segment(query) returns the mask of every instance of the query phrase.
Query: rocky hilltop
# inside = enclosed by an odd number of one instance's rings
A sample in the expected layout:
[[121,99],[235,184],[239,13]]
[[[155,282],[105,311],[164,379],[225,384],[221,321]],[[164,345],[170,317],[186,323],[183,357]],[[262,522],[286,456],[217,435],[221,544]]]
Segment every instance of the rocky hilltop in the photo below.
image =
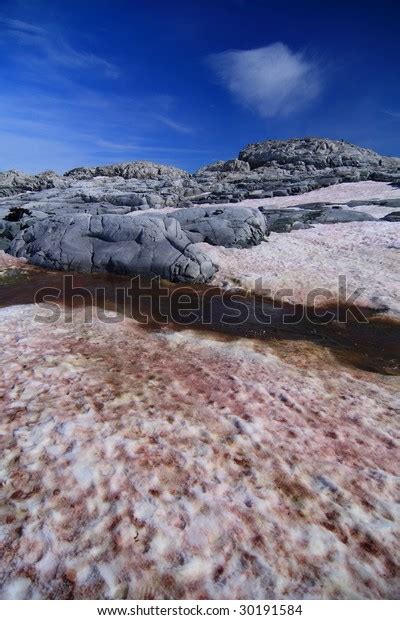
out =
[[384,157],[370,150],[353,145],[348,142],[309,137],[309,138],[280,141],[271,140],[249,145],[239,153],[238,159],[215,163],[200,169],[194,176],[203,187],[209,183],[211,195],[208,199],[215,201],[234,201],[249,198],[268,198],[302,193],[337,183],[369,180],[390,182],[400,180],[400,158]]
[[0,172],[0,197],[5,197],[26,192],[35,192],[56,187],[62,185],[62,178],[53,171],[46,171],[36,175],[30,175],[14,170],[9,170],[4,172]]
[[93,167],[78,167],[66,172],[64,176],[70,178],[78,180],[89,180],[98,177],[120,177],[126,180],[131,179],[158,179],[162,178],[169,179],[175,179],[186,178],[190,176],[187,172],[175,167],[155,163],[147,161],[135,161],[131,162]]
[[283,141],[269,140],[259,143],[249,145],[239,153],[239,159],[249,163],[251,169],[268,166],[273,168],[290,166],[295,170],[312,172],[318,169],[340,169],[348,167],[371,170],[372,169],[389,171],[399,169],[400,159],[382,156],[371,150],[354,145],[349,142],[308,137],[301,139],[294,139]]
[[[238,158],[209,164],[192,174],[178,168],[146,161],[135,161],[95,167],[78,167],[59,175],[49,170],[36,175],[29,175],[13,170],[0,173],[0,196],[9,196],[26,192],[36,192],[52,188],[84,190],[86,185],[80,186],[79,181],[92,181],[94,190],[106,186],[107,190],[114,189],[117,194],[123,189],[130,190],[140,196],[156,191],[163,197],[169,196],[176,207],[181,199],[193,199],[197,202],[235,201],[253,197],[268,197],[295,194],[342,182],[368,180],[392,182],[400,180],[400,158],[382,156],[371,150],[356,146],[348,142],[309,137],[282,141],[270,140],[249,145],[239,152]],[[101,191],[93,191],[86,202],[105,202],[111,195],[102,196]],[[75,197],[85,201],[85,197],[76,192]],[[72,197],[74,192],[69,192],[66,197]],[[112,188],[108,185],[112,178]]]
[[[14,171],[0,173],[0,232],[10,253],[28,258],[32,263],[51,268],[158,275],[179,281],[208,281],[216,270],[195,244],[201,242],[228,247],[244,248],[259,244],[269,232],[286,232],[292,228],[308,226],[313,222],[328,223],[371,220],[375,218],[367,214],[325,204],[307,204],[301,208],[282,211],[266,205],[237,205],[245,200],[264,199],[295,195],[341,183],[363,181],[400,182],[400,158],[386,157],[346,142],[316,138],[306,138],[281,141],[267,141],[249,145],[241,151],[236,159],[211,163],[192,174],[177,168],[145,161],[139,161],[103,166],[74,168],[63,175],[47,172],[32,176]],[[392,221],[399,218],[395,212]]]

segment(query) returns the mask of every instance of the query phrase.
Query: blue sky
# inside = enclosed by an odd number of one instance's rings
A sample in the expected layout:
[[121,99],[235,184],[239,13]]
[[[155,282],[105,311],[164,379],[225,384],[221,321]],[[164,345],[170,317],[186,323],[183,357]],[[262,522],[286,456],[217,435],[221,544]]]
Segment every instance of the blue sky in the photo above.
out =
[[234,157],[245,144],[265,139],[315,135],[348,140],[390,155],[400,155],[400,4],[395,1],[323,1],[209,0],[146,0],[46,1],[0,0],[0,169],[18,168],[31,172],[47,169],[62,171],[77,166],[145,158],[194,170],[206,162]]

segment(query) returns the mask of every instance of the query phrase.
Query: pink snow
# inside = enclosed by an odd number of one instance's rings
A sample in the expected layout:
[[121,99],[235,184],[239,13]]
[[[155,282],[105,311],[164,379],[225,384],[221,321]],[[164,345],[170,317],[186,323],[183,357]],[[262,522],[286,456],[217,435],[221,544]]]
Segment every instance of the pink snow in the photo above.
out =
[[218,208],[222,206],[241,206],[252,207],[267,206],[288,207],[310,202],[316,202],[323,201],[335,203],[344,203],[351,200],[366,200],[377,199],[400,198],[400,188],[396,188],[385,182],[363,181],[364,182],[345,183],[333,185],[306,193],[292,196],[255,199],[246,199],[238,203],[226,203],[223,205],[218,205]]

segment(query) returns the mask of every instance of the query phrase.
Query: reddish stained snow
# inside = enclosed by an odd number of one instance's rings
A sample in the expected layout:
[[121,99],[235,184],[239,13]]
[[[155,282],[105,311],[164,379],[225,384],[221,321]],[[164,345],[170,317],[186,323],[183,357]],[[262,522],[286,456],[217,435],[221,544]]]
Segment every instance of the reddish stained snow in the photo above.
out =
[[2,250],[0,250],[0,269],[4,269],[12,267],[20,268],[26,266],[26,259],[20,258],[16,258],[6,253]]
[[345,203],[346,201],[396,198],[400,198],[400,188],[396,188],[388,183],[382,182],[365,181],[361,182],[347,183],[338,184],[305,193],[292,196],[257,199],[247,199],[237,203],[230,204],[229,206],[249,206],[247,207],[270,206],[285,207],[294,206],[305,203],[324,201],[334,203]]
[[[316,288],[326,288],[335,299],[343,300],[339,290],[339,276],[346,276],[348,295],[357,290],[363,290],[354,303],[375,309],[386,309],[389,315],[400,317],[400,245],[399,224],[386,222],[364,222],[329,225],[316,225],[309,229],[293,231],[289,233],[272,233],[266,242],[249,249],[230,249],[211,246],[205,243],[198,244],[217,266],[218,270],[213,279],[213,284],[227,287],[236,286],[259,292],[270,290],[272,296],[280,297],[279,289],[291,289],[292,293],[283,295],[297,303],[307,303],[307,295]],[[326,303],[325,297],[321,297],[321,303]]]
[[399,512],[395,497],[400,483],[398,378],[341,368],[331,352],[301,341],[273,344],[190,332],[148,331],[131,319],[125,323],[84,325],[77,314],[72,324],[45,325],[35,322],[32,305],[0,309],[3,336],[1,398],[1,542],[2,596],[18,598],[303,598],[387,598],[399,595]]
[[[121,323],[84,325],[78,313],[71,324],[48,325],[35,322],[33,306],[1,308],[0,468],[1,598],[397,598],[399,594],[399,505],[396,501],[400,486],[399,447],[399,378],[341,367],[331,351],[306,342],[266,342],[181,331],[150,332],[131,320]],[[231,278],[231,285],[263,273],[278,288],[293,283],[300,301],[307,287],[334,283],[338,271],[348,273],[350,285],[366,284],[365,303],[388,303],[393,314],[399,306],[399,249],[398,224],[368,223],[328,226],[271,236],[269,242],[248,250],[228,250],[206,246],[222,267],[216,279]],[[0,268],[19,267],[22,262],[0,253]],[[330,199],[309,194],[294,198],[303,201]],[[317,191],[347,191],[344,185]],[[356,184],[358,192],[371,185]]]

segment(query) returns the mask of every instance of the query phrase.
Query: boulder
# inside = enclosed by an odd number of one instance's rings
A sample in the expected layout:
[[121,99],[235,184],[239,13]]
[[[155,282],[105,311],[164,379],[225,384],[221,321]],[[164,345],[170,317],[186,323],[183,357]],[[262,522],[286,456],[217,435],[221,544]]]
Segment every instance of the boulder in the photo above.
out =
[[234,207],[219,208],[209,207],[194,207],[176,211],[171,215],[178,220],[182,228],[193,242],[205,241],[213,245],[228,247],[245,248],[259,244],[264,237],[267,228],[266,221],[261,212],[257,209]]
[[160,276],[174,282],[206,282],[212,277],[216,270],[209,259],[197,248],[191,242],[176,219],[160,216],[139,215],[135,217],[116,215],[93,216],[86,214],[52,217],[36,222],[19,232],[10,245],[8,252],[14,256],[27,258],[31,263],[42,267],[63,270],[89,272],[110,272],[131,275]]
[[322,213],[313,218],[313,222],[318,223],[330,224],[343,223],[356,222],[369,221],[374,221],[377,219],[372,216],[366,213],[353,210],[349,209],[335,208],[328,208],[323,209]]
[[299,223],[306,226],[312,216],[312,212],[294,208],[279,209],[266,207],[260,207],[259,210],[266,222],[267,233],[274,232],[280,233],[289,232]]
[[236,159],[232,159],[225,161],[221,160],[205,166],[201,167],[195,174],[199,176],[209,174],[217,173],[238,172],[250,172],[250,166],[247,162]]
[[394,212],[393,212],[386,215],[382,218],[381,219],[388,222],[400,222],[400,212],[398,211]]
[[343,208],[340,206],[325,206],[322,202],[321,206],[317,207],[318,203],[309,203],[309,208],[305,208],[307,205],[300,205],[295,208],[289,208],[279,209],[267,207],[260,207],[259,209],[265,219],[268,233],[273,232],[289,232],[293,229],[299,229],[310,226],[312,224],[330,224],[369,221],[375,221],[375,218],[365,213]]

